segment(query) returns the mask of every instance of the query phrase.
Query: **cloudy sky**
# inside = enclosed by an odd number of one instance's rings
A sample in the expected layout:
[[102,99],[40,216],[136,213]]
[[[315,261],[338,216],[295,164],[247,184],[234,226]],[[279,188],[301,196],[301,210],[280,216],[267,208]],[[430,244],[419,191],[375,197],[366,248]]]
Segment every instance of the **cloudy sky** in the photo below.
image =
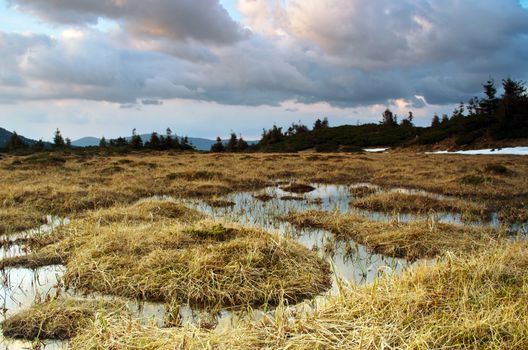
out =
[[299,120],[311,125],[317,117],[328,117],[332,125],[379,121],[381,112],[388,106],[401,116],[413,111],[420,125],[428,124],[434,113],[450,112],[455,104],[481,93],[481,84],[491,76],[497,81],[508,76],[525,81],[528,77],[528,0],[173,0],[0,0],[0,126],[34,138],[49,139],[57,126],[68,137],[128,135],[135,126],[140,132],[163,131],[168,125],[179,134],[208,137],[223,136],[234,130],[250,139],[258,136],[263,128],[276,123],[284,126]]

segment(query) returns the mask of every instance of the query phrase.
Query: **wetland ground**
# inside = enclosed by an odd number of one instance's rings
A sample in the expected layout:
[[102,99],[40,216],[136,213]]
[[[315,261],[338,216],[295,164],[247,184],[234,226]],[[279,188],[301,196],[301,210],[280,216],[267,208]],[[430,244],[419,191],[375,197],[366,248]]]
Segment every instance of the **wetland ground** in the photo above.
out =
[[[0,216],[3,322],[2,348],[13,349],[25,346],[83,349],[167,349],[172,348],[261,349],[440,348],[528,348],[528,280],[526,250],[528,207],[528,157],[518,156],[431,155],[396,152],[379,154],[253,154],[141,153],[131,155],[44,153],[34,156],[6,156],[0,160]],[[9,338],[26,338],[25,343]]]

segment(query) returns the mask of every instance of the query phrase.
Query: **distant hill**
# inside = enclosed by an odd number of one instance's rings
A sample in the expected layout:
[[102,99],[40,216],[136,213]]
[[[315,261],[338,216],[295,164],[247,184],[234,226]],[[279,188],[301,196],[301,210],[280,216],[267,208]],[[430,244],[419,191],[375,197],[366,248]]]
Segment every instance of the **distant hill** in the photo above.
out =
[[98,146],[100,141],[100,139],[95,137],[83,137],[83,138],[73,141],[72,142],[72,146],[77,147],[85,147]]
[[[197,150],[204,151],[209,151],[212,145],[217,141],[204,138],[190,137],[188,139]],[[72,145],[76,147],[90,147],[99,145],[100,139],[95,137],[85,137],[80,139],[79,139],[72,142]],[[139,136],[142,138],[143,142],[147,142],[150,138],[152,134],[143,134]],[[252,145],[257,143],[257,141],[248,141],[248,144]],[[130,136],[125,139],[130,140]],[[224,142],[228,142],[225,139]]]
[[262,142],[257,145],[256,149],[261,151],[282,152],[294,152],[312,149],[323,152],[327,151],[330,152],[341,150],[355,151],[370,147],[392,147],[404,145],[423,132],[424,128],[416,127],[412,126],[408,127],[397,125],[386,126],[378,124],[365,124],[356,126],[347,125],[335,127],[330,127],[319,130],[312,130],[290,136],[283,135],[281,139],[270,143]]
[[[5,129],[0,127],[0,148],[5,148],[9,140],[13,134],[13,133]],[[25,143],[29,145],[34,145],[37,141],[30,139],[24,137],[20,135],[20,136]]]

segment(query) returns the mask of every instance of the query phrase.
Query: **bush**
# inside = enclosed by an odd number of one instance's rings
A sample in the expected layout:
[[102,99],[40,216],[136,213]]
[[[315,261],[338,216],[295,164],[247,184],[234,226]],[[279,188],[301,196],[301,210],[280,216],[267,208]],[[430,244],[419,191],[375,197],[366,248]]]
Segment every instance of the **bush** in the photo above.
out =
[[485,177],[477,175],[467,175],[460,179],[460,183],[462,184],[469,185],[479,185],[484,184],[487,180]]
[[506,175],[512,172],[511,171],[511,170],[504,166],[500,164],[493,164],[489,163],[491,164],[487,164],[486,168],[484,169],[488,172],[499,175]]

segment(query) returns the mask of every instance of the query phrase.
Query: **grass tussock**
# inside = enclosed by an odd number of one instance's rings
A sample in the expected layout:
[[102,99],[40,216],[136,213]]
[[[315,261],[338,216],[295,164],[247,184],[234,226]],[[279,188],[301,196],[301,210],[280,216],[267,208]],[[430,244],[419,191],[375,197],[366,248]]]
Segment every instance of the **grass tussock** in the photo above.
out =
[[379,191],[375,188],[368,186],[358,186],[356,187],[351,187],[349,190],[351,196],[357,199],[358,198],[363,198],[371,195]]
[[284,219],[296,226],[304,228],[318,228],[327,230],[335,234],[338,239],[352,239],[368,248],[374,253],[411,260],[436,257],[449,251],[468,253],[482,249],[495,242],[500,237],[500,233],[490,229],[477,228],[433,222],[429,220],[415,221],[406,223],[393,221],[387,223],[374,221],[355,214],[344,214],[313,211],[299,213],[291,213]]
[[462,214],[470,217],[489,218],[490,212],[488,208],[483,203],[478,203],[470,202],[458,199],[442,199],[424,195],[416,194],[411,194],[396,192],[385,192],[354,200],[350,203],[355,207],[375,211],[388,212],[411,213],[424,214],[432,212],[449,212]]
[[45,215],[39,213],[31,210],[27,210],[22,208],[6,208],[4,209],[0,208],[0,235],[16,233],[35,228],[39,227],[47,222]]
[[86,331],[74,338],[71,344],[72,349],[81,350],[110,348],[151,350],[188,349],[379,349],[528,349],[528,323],[525,318],[528,313],[528,242],[498,244],[471,257],[448,254],[438,264],[420,266],[399,276],[385,277],[369,285],[344,287],[340,295],[332,298],[313,313],[305,314],[280,308],[272,315],[257,323],[247,322],[221,332],[210,332],[194,328],[160,329],[123,318],[114,317],[92,322]]
[[316,188],[310,185],[299,183],[295,183],[280,188],[282,189],[282,190],[287,192],[301,194],[308,193],[314,191]]
[[202,221],[190,226],[179,222],[147,223],[132,225],[114,224],[103,226],[86,222],[73,223],[63,230],[69,231],[64,238],[26,257],[35,260],[51,257],[63,260],[67,268],[64,279],[66,285],[87,293],[96,292],[130,298],[178,304],[189,303],[196,307],[211,308],[275,305],[282,296],[290,302],[298,302],[312,297],[330,288],[329,266],[313,252],[288,239],[259,230],[232,225],[223,225],[210,221]]
[[263,202],[267,202],[275,198],[275,197],[265,193],[260,193],[262,194],[257,194],[253,196],[254,198]]
[[206,199],[205,201],[208,205],[214,208],[227,208],[235,206],[235,202],[217,198]]
[[92,300],[58,299],[35,304],[29,309],[21,312],[5,320],[1,325],[3,335],[10,338],[30,340],[41,339],[66,340],[74,337],[85,328],[93,321],[98,313],[114,313],[125,306],[114,303],[102,302]]
[[204,219],[204,215],[197,211],[175,202],[162,200],[147,200],[128,206],[117,206],[106,209],[99,210],[86,213],[85,217],[89,219],[96,220],[103,224],[120,223],[132,223],[151,222],[163,220],[176,220],[180,222],[189,223],[195,222],[199,220]]

